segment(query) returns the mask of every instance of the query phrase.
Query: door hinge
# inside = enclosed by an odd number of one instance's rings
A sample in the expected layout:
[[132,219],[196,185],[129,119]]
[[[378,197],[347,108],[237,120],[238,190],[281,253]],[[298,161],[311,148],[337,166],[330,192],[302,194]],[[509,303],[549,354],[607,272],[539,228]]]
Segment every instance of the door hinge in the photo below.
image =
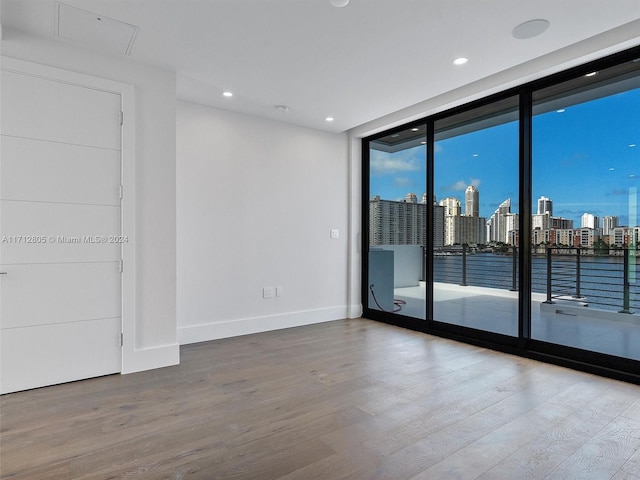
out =
[[123,346],[124,344],[124,335],[125,334],[121,333],[120,332],[119,339],[120,346]]
[[123,199],[123,185],[119,185],[119,191],[118,189],[119,198],[122,199]]
[[123,273],[123,261],[124,260],[120,259],[119,264],[119,273]]
[[120,113],[119,122],[120,120],[120,124],[122,127],[123,123],[123,120],[124,114],[122,110]]

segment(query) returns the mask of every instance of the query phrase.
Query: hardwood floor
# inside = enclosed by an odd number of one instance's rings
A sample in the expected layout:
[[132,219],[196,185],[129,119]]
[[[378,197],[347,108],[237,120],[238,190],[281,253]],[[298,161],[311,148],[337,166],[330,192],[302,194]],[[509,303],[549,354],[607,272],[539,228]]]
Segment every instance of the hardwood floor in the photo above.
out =
[[640,387],[365,320],[359,319],[325,323],[181,347],[181,365],[132,375],[117,375],[6,395],[0,398],[0,477],[4,479],[282,479],[510,479],[640,479]]

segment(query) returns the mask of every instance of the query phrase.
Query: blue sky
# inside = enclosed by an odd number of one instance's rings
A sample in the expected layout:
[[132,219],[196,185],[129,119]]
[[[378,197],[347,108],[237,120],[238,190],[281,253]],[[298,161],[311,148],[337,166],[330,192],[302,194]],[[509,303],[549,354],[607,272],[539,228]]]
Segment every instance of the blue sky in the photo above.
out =
[[[533,150],[533,210],[535,214],[538,197],[545,196],[553,200],[553,216],[560,216],[574,220],[574,226],[579,228],[581,215],[586,212],[599,216],[619,215],[621,225],[639,225],[640,219],[636,214],[629,220],[629,213],[634,213],[640,188],[640,88],[585,103],[566,107],[563,111],[553,111],[535,116],[533,124],[534,141]],[[518,209],[518,130],[517,121],[436,142],[435,150],[435,191],[437,200],[450,196],[458,197],[464,207],[464,191],[468,185],[475,185],[480,193],[480,215],[488,218],[506,198],[511,198],[513,212]],[[371,151],[370,193],[385,199],[400,200],[409,192],[416,193],[419,201],[426,190],[425,147],[421,146],[393,154]]]

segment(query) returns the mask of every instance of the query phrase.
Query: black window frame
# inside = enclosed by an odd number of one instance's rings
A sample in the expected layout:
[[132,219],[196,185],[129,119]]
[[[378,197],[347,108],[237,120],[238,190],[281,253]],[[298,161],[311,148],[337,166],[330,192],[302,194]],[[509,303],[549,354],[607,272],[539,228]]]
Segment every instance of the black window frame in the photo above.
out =
[[[625,381],[640,385],[640,361],[547,342],[531,338],[531,241],[521,241],[518,253],[519,270],[518,323],[518,336],[514,337],[436,321],[433,318],[433,300],[426,296],[426,319],[419,319],[368,308],[368,277],[370,172],[370,143],[382,138],[418,125],[427,125],[426,172],[427,198],[434,198],[434,126],[437,121],[516,96],[519,100],[519,217],[530,221],[520,221],[520,239],[531,238],[532,191],[533,97],[536,91],[557,85],[586,75],[591,72],[607,69],[640,58],[640,45],[524,84],[378,133],[362,139],[362,152],[361,247],[362,257],[361,280],[361,295],[363,310],[363,317],[414,330],[463,342]],[[427,258],[432,259],[433,245],[433,202],[427,202]],[[426,278],[428,292],[433,284],[433,261],[427,261]]]

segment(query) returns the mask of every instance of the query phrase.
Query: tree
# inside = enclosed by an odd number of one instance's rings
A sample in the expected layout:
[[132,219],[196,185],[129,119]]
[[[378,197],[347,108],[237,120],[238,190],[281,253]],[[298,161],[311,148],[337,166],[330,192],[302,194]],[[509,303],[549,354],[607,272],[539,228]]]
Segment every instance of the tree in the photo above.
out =
[[604,240],[600,238],[594,242],[593,247],[594,251],[594,255],[608,255],[609,253],[609,246]]

